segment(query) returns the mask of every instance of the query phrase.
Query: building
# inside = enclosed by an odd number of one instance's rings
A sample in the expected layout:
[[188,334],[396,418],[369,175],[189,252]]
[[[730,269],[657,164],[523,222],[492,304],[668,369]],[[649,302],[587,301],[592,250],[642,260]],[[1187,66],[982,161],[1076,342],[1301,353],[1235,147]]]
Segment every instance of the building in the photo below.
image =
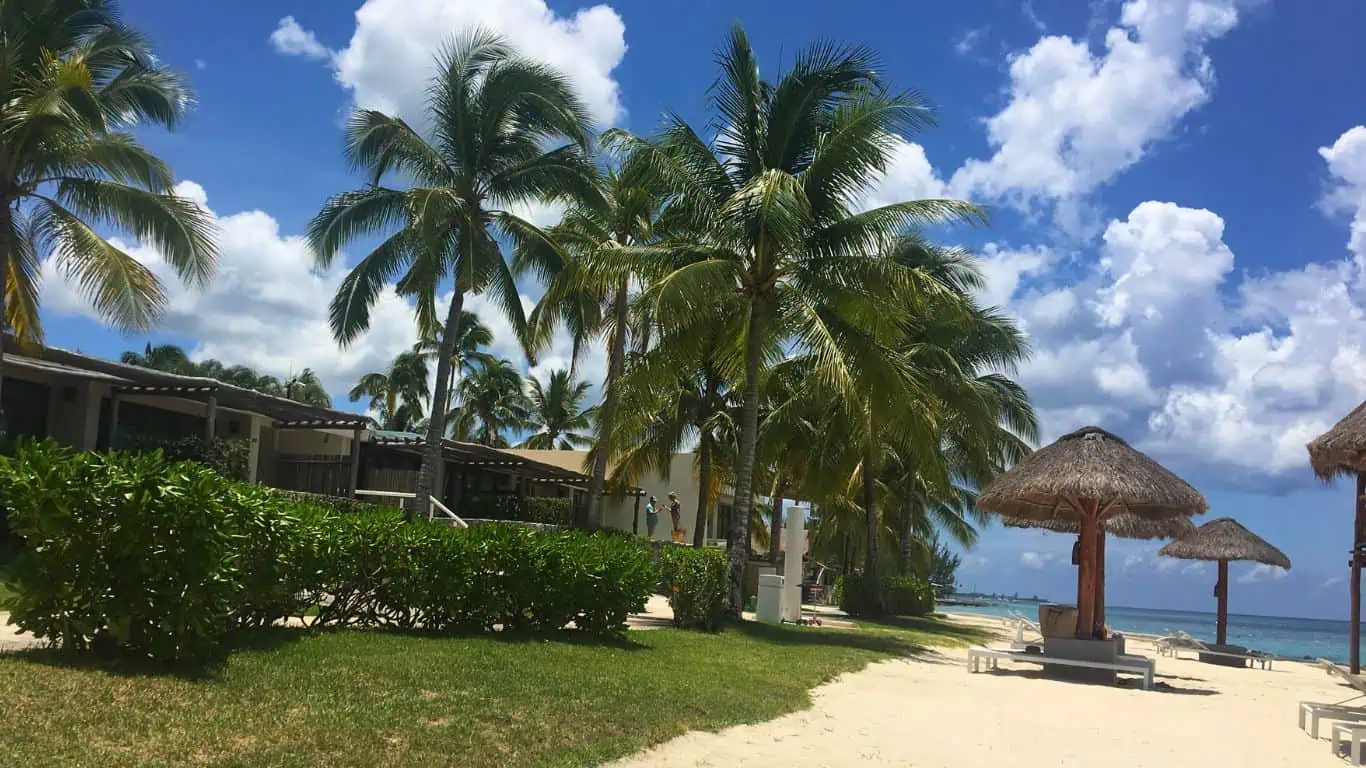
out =
[[[373,431],[363,416],[244,389],[212,379],[180,375],[138,367],[52,347],[35,354],[22,351],[6,337],[1,395],[11,437],[50,438],[79,450],[107,450],[192,439],[249,441],[245,480],[283,489],[394,502],[415,492],[424,439],[416,434]],[[444,440],[435,496],[449,510],[456,511],[475,498],[552,496],[570,499],[570,506],[582,507],[589,477],[581,472],[486,446]]]
[[[667,475],[654,474],[635,479],[641,493],[620,498],[609,496],[604,500],[602,521],[605,527],[647,535],[647,529],[644,508],[649,496],[655,496],[660,522],[653,535],[654,540],[670,540],[671,524],[667,508],[669,491],[677,492],[681,507],[681,526],[686,532],[687,541],[691,542],[696,523],[700,488],[696,465],[696,456],[692,453],[678,453],[673,456]],[[503,452],[550,464],[585,475],[591,475],[587,451],[509,449]],[[704,535],[708,541],[724,539],[734,502],[733,491],[726,487],[709,512]]]

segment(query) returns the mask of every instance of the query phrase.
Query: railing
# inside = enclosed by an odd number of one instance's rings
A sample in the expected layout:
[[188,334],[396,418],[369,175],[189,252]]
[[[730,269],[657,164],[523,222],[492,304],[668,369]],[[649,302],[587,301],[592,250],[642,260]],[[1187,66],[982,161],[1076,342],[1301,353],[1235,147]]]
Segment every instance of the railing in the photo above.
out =
[[[468,528],[468,524],[453,512],[434,496],[431,496],[427,519],[434,519],[438,511],[442,513],[443,517],[457,527]],[[416,494],[411,492],[385,491],[359,489],[355,491],[355,496],[365,496],[385,498],[411,499],[416,498]]]

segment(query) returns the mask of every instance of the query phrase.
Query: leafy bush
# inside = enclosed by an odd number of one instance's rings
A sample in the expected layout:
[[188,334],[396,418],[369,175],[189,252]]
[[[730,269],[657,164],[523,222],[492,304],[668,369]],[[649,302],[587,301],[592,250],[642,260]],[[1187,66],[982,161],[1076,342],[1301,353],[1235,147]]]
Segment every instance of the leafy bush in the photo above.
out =
[[229,502],[228,481],[195,463],[170,464],[161,454],[84,454],[48,443],[25,446],[0,469],[11,526],[26,542],[13,563],[12,576],[19,595],[11,604],[11,620],[23,630],[79,650],[104,642],[162,659],[194,658],[212,651],[228,629],[230,614],[241,599],[242,583],[235,576],[235,532],[240,517],[253,514]]
[[571,525],[572,510],[570,498],[528,496],[523,497],[507,494],[482,494],[469,496],[461,500],[457,514],[465,518],[530,522],[564,526]]
[[300,617],[313,626],[422,628],[429,631],[558,630],[572,622],[579,630],[603,634],[623,629],[628,614],[642,610],[658,579],[649,549],[630,539],[578,531],[537,532],[522,526],[494,524],[459,530],[437,522],[404,523],[401,510],[371,505],[319,505],[271,489],[230,481],[193,462],[173,463],[161,454],[80,454],[50,443],[26,446],[14,460],[0,458],[0,483],[15,529],[27,542],[13,566],[19,597],[11,616],[21,629],[74,650],[106,645],[164,660],[200,659],[217,651],[226,633],[238,628],[266,626],[288,617]]
[[140,435],[128,435],[120,438],[120,451],[146,453],[161,452],[167,460],[174,462],[191,461],[201,464],[230,479],[244,481],[248,479],[250,444],[248,440],[240,438],[218,438],[210,440],[199,437],[190,437],[170,440]]
[[711,630],[718,628],[726,610],[726,574],[728,563],[725,551],[712,548],[697,548],[673,546],[658,550],[661,573],[673,612],[675,626]]
[[321,508],[333,512],[345,514],[358,512],[371,513],[385,509],[393,509],[398,507],[391,505],[387,505],[371,501],[333,496],[302,491],[271,488],[262,486],[267,492],[281,498],[294,502]]
[[902,616],[925,616],[935,611],[935,589],[927,580],[912,576],[891,575],[883,579],[884,603],[886,611],[892,614]]
[[[923,616],[933,612],[935,607],[934,589],[928,581],[917,577],[893,575],[882,578],[880,597],[882,604],[882,613],[907,616]],[[835,598],[840,609],[852,616],[869,615],[877,612],[869,609],[870,598],[864,574],[850,573],[837,580],[835,587]]]

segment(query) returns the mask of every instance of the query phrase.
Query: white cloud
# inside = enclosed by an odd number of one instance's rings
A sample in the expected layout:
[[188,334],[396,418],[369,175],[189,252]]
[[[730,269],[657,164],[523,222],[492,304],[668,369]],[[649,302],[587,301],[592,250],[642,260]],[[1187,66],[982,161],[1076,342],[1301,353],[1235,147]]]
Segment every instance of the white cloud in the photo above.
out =
[[270,36],[271,46],[279,53],[286,55],[293,55],[316,60],[329,59],[334,53],[320,42],[312,31],[302,28],[292,16],[286,16],[280,20],[276,28]]
[[1170,558],[1160,557],[1155,560],[1154,566],[1157,571],[1162,572],[1168,572],[1176,569],[1181,565],[1180,561]]
[[1181,570],[1181,574],[1185,575],[1204,576],[1210,569],[1209,563],[1201,561],[1187,563]]
[[[263,211],[253,210],[215,217],[220,253],[216,278],[202,292],[185,287],[152,247],[119,243],[128,252],[151,269],[163,282],[170,302],[159,330],[194,338],[193,357],[213,357],[230,364],[246,364],[268,374],[284,377],[308,367],[316,371],[336,400],[365,372],[382,369],[396,352],[411,345],[417,339],[411,306],[388,289],[383,292],[373,309],[371,330],[344,351],[333,342],[326,309],[347,268],[340,260],[326,271],[316,272],[311,254],[303,237],[282,233],[276,220]],[[44,265],[45,309],[95,318],[84,299],[74,292],[49,261]],[[203,188],[191,180],[176,185],[177,192],[204,205],[208,200]]]
[[971,159],[951,177],[950,188],[959,196],[1004,198],[1025,206],[1039,199],[1081,198],[1138,161],[1154,142],[1166,137],[1184,116],[1210,99],[1214,70],[1203,49],[1208,42],[1230,31],[1238,20],[1238,0],[1130,0],[1122,6],[1119,23],[1104,34],[1104,51],[1093,52],[1087,42],[1066,36],[1044,36],[1028,50],[1009,59],[1010,97],[1002,110],[986,120],[987,138],[994,151],[990,159]]
[[550,9],[543,0],[501,0],[495,3],[472,0],[366,0],[356,12],[356,28],[347,46],[332,53],[288,16],[271,37],[277,51],[318,59],[328,59],[338,82],[351,92],[357,105],[397,114],[418,122],[423,119],[424,96],[437,52],[456,35],[477,26],[503,33],[519,51],[555,66],[571,77],[596,120],[604,126],[615,124],[625,116],[618,84],[612,74],[626,53],[625,28],[620,16],[608,5],[596,5],[563,17]]
[[1339,575],[1329,577],[1322,582],[1320,588],[1324,589],[1346,582],[1346,577]]
[[201,71],[208,69],[208,64],[204,59],[196,58],[193,63],[196,68]]
[[984,27],[969,29],[954,43],[954,49],[957,54],[961,56],[965,56],[973,52],[989,31],[989,26],[982,26]]
[[1056,561],[1057,557],[1054,553],[1048,552],[1041,552],[1026,551],[1021,554],[1020,561],[1022,565],[1034,569],[1041,569],[1050,563]]
[[1132,554],[1125,556],[1122,565],[1122,570],[1128,571],[1134,568],[1141,567],[1147,560],[1141,555],[1134,555]]
[[1261,581],[1278,581],[1284,579],[1287,575],[1287,571],[1276,567],[1258,563],[1252,568],[1246,571],[1235,580],[1239,583],[1255,583]]
[[1331,211],[1347,211],[1353,215],[1348,249],[1355,255],[1358,270],[1366,270],[1366,126],[1358,125],[1343,133],[1331,147],[1319,148],[1319,154],[1327,163],[1331,181],[1331,187],[1324,201],[1325,207]]
[[886,172],[870,184],[856,207],[860,210],[867,210],[904,201],[945,197],[946,193],[945,183],[939,176],[929,161],[922,145],[897,137]]

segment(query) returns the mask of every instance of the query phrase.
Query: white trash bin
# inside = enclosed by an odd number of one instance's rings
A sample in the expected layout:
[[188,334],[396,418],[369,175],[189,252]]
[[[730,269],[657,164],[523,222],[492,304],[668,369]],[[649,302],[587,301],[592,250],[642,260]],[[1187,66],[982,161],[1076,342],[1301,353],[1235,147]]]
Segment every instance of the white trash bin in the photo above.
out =
[[760,622],[771,623],[781,623],[782,617],[784,577],[776,574],[761,574],[758,580],[757,603],[756,612],[757,618]]

